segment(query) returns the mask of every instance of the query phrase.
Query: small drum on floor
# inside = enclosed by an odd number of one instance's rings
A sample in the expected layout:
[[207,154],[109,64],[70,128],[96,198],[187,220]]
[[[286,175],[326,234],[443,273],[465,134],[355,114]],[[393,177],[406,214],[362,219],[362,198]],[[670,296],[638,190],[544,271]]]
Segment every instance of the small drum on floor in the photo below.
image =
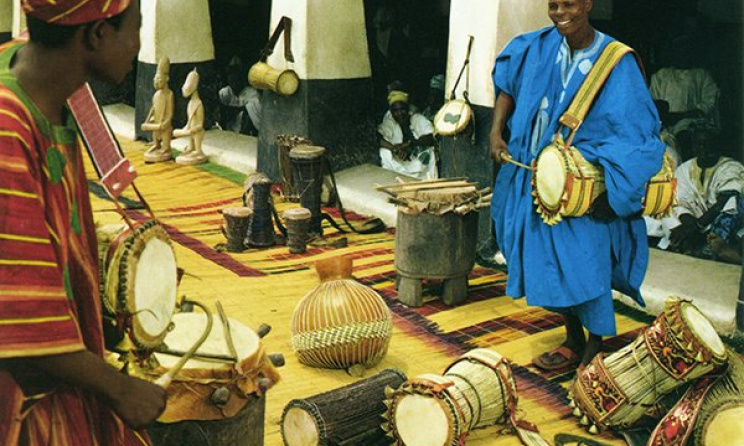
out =
[[598,355],[577,377],[571,388],[575,415],[581,418],[581,423],[590,427],[590,432],[598,431],[599,427],[630,427],[637,423],[645,413],[654,408],[662,397],[683,384],[715,371],[727,361],[728,354],[723,343],[712,325],[692,303],[675,299],[668,299],[664,310],[648,328],[631,344],[608,356]]
[[321,199],[323,179],[323,157],[326,151],[325,147],[305,145],[300,145],[290,150],[289,155],[292,168],[292,176],[295,187],[300,199],[301,206],[311,211],[312,217],[310,228],[310,232],[314,234],[322,234],[321,221]]
[[246,239],[251,223],[251,218],[253,214],[253,210],[248,207],[234,207],[221,210],[225,223],[221,228],[224,235],[227,241],[225,248],[228,252],[241,252],[245,250],[245,246]]
[[398,370],[388,369],[378,374],[352,384],[304,399],[293,399],[285,408],[282,416],[281,431],[285,446],[319,446],[324,445],[347,446],[389,444],[385,437],[385,433],[380,426],[381,420],[380,416],[387,409],[384,403],[386,389],[396,389],[406,380],[406,376]]
[[177,280],[177,267],[175,254],[168,234],[156,220],[150,220],[130,230],[128,226],[123,224],[99,226],[97,232],[101,281],[101,293],[104,311],[104,330],[107,348],[114,351],[127,334],[137,348],[152,349],[160,344],[166,335],[176,308]]
[[451,378],[433,374],[423,374],[406,382],[387,399],[387,423],[383,424],[383,429],[389,430],[402,446],[458,446],[467,432],[474,417],[473,402],[468,400],[468,396],[459,389]]
[[[214,324],[208,337],[182,370],[176,375],[168,389],[168,406],[151,431],[157,431],[160,438],[180,438],[185,434],[179,430],[188,429],[206,430],[216,425],[225,430],[231,424],[235,430],[212,433],[209,443],[201,444],[222,445],[258,446],[263,444],[263,428],[264,422],[262,389],[260,385],[269,386],[278,381],[279,377],[264,350],[257,335],[253,330],[227,317],[229,329],[225,334],[224,324]],[[160,367],[145,372],[145,376],[156,379],[178,362],[183,354],[194,345],[206,326],[206,316],[201,313],[179,313],[173,316],[174,329],[166,336],[164,343],[154,355]],[[246,422],[250,424],[251,435],[242,435]],[[229,423],[236,417],[242,417],[239,423]],[[156,446],[176,444],[165,441]]]
[[309,227],[312,214],[307,208],[300,207],[286,210],[283,215],[287,231],[287,246],[291,254],[300,254],[305,252],[308,239]]
[[474,415],[468,430],[499,424],[506,424],[512,411],[516,408],[518,399],[516,384],[513,378],[509,361],[498,353],[488,349],[479,348],[467,352],[446,369],[444,376],[452,380],[459,389],[467,396],[467,400],[473,405],[473,411]]

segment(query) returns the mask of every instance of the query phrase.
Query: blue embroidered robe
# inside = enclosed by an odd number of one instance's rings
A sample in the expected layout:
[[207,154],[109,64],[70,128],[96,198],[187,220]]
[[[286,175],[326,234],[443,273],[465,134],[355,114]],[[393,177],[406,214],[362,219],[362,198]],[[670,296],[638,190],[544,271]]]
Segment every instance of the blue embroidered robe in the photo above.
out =
[[[508,272],[507,294],[516,298],[526,296],[528,304],[577,315],[591,333],[604,336],[616,334],[611,287],[627,294],[643,305],[639,290],[649,260],[644,221],[639,217],[646,183],[660,168],[664,149],[659,137],[659,118],[637,62],[632,54],[627,54],[615,67],[574,139],[573,144],[589,162],[604,167],[609,203],[620,217],[609,223],[596,221],[589,217],[566,218],[554,226],[547,226],[537,214],[531,193],[531,172],[510,164],[503,164],[497,178],[491,210],[498,242],[507,260]],[[508,149],[515,160],[529,165],[551,141],[560,127],[559,118],[564,113],[604,47],[614,39],[597,31],[593,42],[588,48],[572,52],[563,38],[553,27],[515,37],[497,58],[493,75],[496,97],[503,91],[515,100],[515,109],[507,124],[510,131]],[[564,127],[562,133],[566,138],[569,132]]]

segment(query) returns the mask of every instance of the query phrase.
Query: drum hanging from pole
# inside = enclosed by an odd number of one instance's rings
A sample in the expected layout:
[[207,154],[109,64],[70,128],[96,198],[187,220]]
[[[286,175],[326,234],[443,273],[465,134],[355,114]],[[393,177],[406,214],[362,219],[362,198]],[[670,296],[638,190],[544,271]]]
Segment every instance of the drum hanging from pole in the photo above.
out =
[[326,149],[319,146],[300,145],[292,149],[289,153],[290,161],[292,165],[293,179],[298,195],[299,193],[301,206],[307,209],[312,213],[312,217],[309,231],[314,234],[318,234],[322,235],[321,218],[321,200],[323,177],[323,159]]
[[385,432],[380,428],[381,420],[380,416],[386,409],[384,402],[386,389],[396,389],[406,380],[406,376],[398,370],[386,369],[380,373],[352,384],[304,399],[293,399],[284,409],[281,424],[281,433],[285,446],[318,446],[325,445],[346,446],[390,444],[390,440],[385,438]]
[[169,235],[156,220],[150,220],[134,227],[134,232],[125,224],[104,225],[96,229],[98,244],[101,285],[101,297],[103,302],[105,343],[108,350],[117,350],[117,345],[127,337],[139,348],[153,348],[160,344],[166,336],[176,309],[178,277],[176,258]]
[[248,74],[248,78],[250,85],[257,89],[270,90],[282,96],[291,96],[296,92],[299,86],[299,78],[296,72],[290,69],[276,69],[264,62],[258,62],[251,67]]

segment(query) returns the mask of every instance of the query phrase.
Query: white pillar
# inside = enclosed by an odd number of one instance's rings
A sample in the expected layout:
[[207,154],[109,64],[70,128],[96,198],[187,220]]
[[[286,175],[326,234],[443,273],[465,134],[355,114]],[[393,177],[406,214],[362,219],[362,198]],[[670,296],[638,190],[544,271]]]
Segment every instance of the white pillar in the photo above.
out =
[[[460,71],[465,57],[469,35],[474,37],[470,66],[470,99],[473,104],[488,107],[493,107],[494,93],[491,75],[496,56],[512,38],[519,34],[536,30],[549,25],[547,0],[456,0],[451,3],[449,47],[447,69],[447,93],[449,94]],[[466,83],[464,77],[457,89],[457,94],[460,98]]]
[[25,15],[22,10],[20,4],[20,0],[12,0],[12,19],[11,28],[13,37],[18,37],[22,31],[26,29],[26,19]]
[[208,0],[141,0],[142,24],[140,32],[141,47],[138,59],[135,117],[135,131],[138,137],[149,138],[150,133],[141,131],[140,125],[144,120],[149,110],[154,92],[153,80],[159,60],[164,57],[169,57],[171,64],[169,85],[175,94],[174,126],[183,126],[186,122],[186,105],[188,100],[181,96],[181,88],[189,72],[196,68],[200,75],[199,91],[206,110],[205,124],[208,128],[214,120],[211,112],[217,105],[217,88],[212,88],[216,75],[214,64],[215,52],[213,42]]
[[263,92],[261,127],[259,132],[258,169],[276,181],[279,176],[277,159],[276,136],[283,134],[292,134],[308,138],[316,144],[324,146],[335,170],[357,164],[377,161],[376,150],[369,144],[374,144],[374,123],[367,122],[372,100],[371,68],[368,51],[363,0],[272,0],[270,33],[283,16],[292,18],[291,48],[295,61],[292,65],[285,60],[283,37],[279,40],[267,62],[276,69],[293,68],[300,78],[299,90],[291,97],[283,97],[269,91]]
[[13,7],[14,0],[0,0],[0,43],[10,40],[12,33],[13,18],[14,14]]

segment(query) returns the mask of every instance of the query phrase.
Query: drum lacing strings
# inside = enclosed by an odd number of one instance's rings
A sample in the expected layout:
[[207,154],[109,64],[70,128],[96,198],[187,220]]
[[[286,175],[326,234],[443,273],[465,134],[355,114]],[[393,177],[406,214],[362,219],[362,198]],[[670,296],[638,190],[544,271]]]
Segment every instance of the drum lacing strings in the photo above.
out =
[[[631,346],[631,354],[634,361],[644,378],[651,388],[653,393],[653,398],[655,402],[658,397],[656,386],[656,370],[652,366],[652,373],[653,377],[651,379],[648,374],[643,367],[637,355],[636,347],[637,343],[633,343]],[[629,402],[631,404],[635,403]]]
[[456,373],[451,373],[447,372],[444,376],[453,376],[458,378],[464,381],[473,391],[476,397],[478,404],[479,409],[478,414],[477,421],[475,418],[475,409],[473,405],[470,401],[465,393],[461,392],[465,401],[470,409],[472,416],[469,425],[469,430],[473,429],[473,428],[479,424],[482,412],[483,404],[479,394],[476,388],[468,379],[461,375]]

